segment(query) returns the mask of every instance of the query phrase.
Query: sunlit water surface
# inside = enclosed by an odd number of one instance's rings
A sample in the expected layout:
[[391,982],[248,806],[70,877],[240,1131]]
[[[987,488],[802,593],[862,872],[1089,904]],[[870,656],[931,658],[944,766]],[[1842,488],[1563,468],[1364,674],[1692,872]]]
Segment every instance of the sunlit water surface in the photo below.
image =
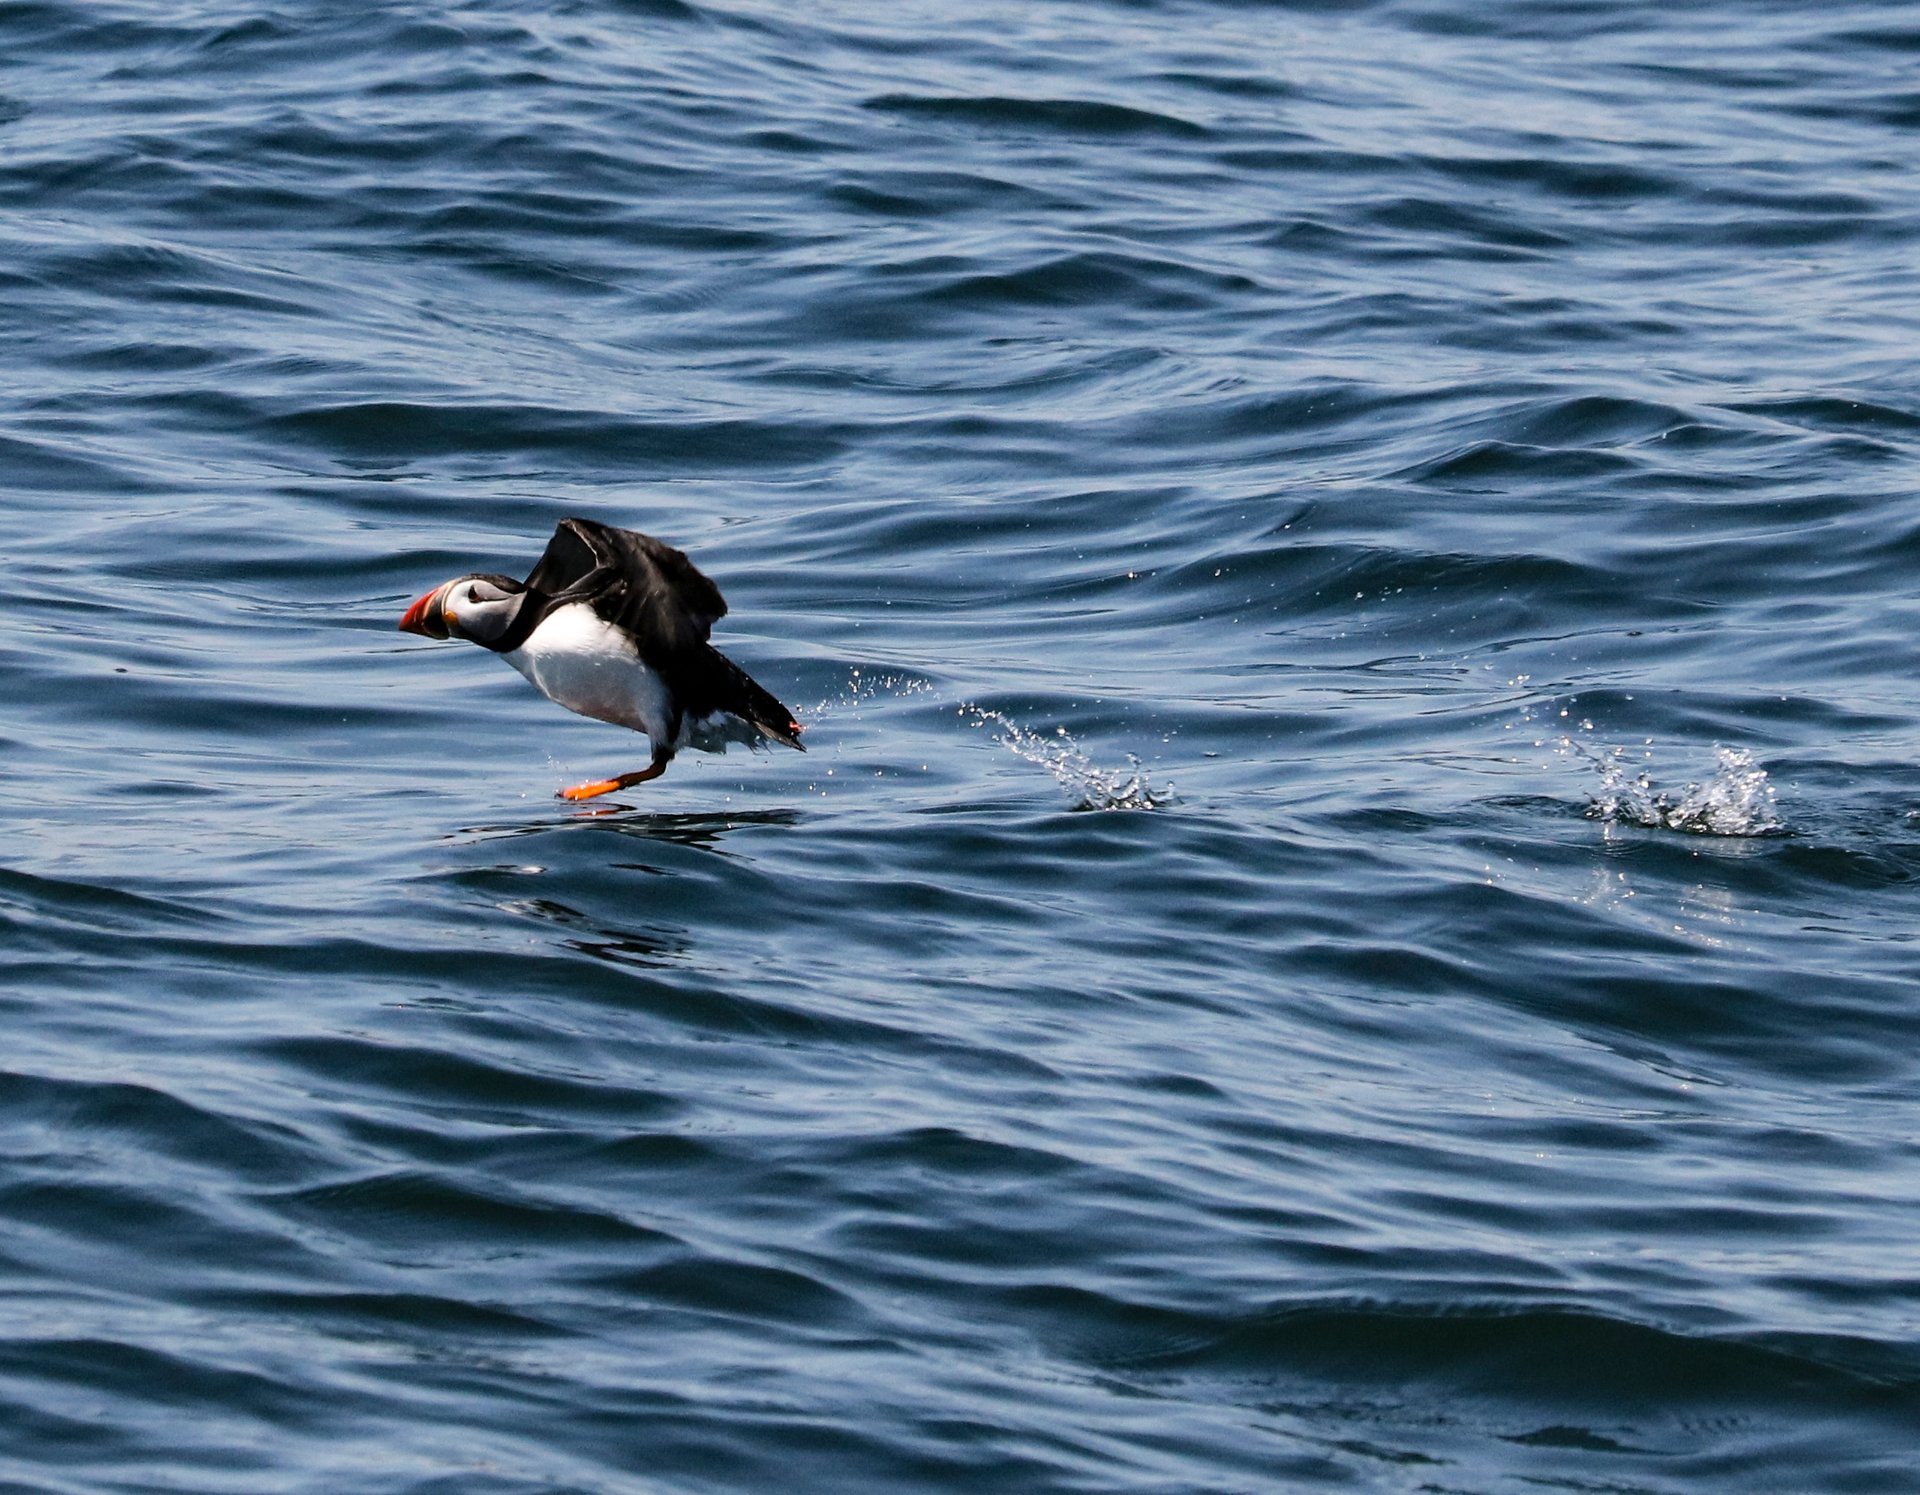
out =
[[[1913,1491],[1920,1434],[1920,767],[1917,25],[1906,4],[1395,3],[709,4],[683,0],[235,5],[38,0],[0,7],[0,679],[0,1020],[0,1483],[27,1492],[1415,1491]],[[716,638],[802,716],[811,752],[698,758],[584,813],[551,799],[558,785],[642,766],[639,739],[556,710],[480,650],[395,633],[408,599],[466,569],[522,573],[565,514],[642,527],[690,550],[733,604]]]

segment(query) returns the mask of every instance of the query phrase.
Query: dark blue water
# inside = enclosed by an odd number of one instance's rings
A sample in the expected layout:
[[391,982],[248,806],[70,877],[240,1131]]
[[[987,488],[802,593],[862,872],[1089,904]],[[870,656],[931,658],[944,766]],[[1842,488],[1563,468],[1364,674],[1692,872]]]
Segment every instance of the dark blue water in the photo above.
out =
[[[1423,1491],[1913,1491],[1920,1434],[1920,174],[1920,25],[1904,3],[833,3],[29,0],[0,6],[0,1485],[17,1492]],[[644,765],[640,739],[557,710],[482,651],[394,632],[409,599],[464,570],[522,573],[565,514],[643,528],[691,551],[733,604],[715,638],[802,716],[811,753],[698,758],[586,815],[551,798],[558,785]]]

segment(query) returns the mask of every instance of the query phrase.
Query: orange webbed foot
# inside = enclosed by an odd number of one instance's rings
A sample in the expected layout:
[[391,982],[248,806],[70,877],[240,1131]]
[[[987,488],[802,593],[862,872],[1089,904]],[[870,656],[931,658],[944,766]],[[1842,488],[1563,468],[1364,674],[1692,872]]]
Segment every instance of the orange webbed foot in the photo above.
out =
[[559,790],[556,797],[572,802],[588,800],[659,777],[665,771],[668,759],[657,757],[647,769],[602,780],[584,783]]
[[615,791],[622,787],[622,781],[618,778],[583,783],[557,790],[557,797],[569,801],[577,802],[592,799]]

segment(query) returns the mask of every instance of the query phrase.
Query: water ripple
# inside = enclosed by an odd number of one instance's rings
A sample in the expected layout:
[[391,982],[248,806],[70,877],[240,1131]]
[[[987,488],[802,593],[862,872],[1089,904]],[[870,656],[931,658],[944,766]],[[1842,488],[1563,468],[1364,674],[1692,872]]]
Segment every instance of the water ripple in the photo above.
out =
[[[1888,0],[1807,7],[1120,4],[777,8],[760,0],[148,7],[0,6],[0,439],[7,850],[1,870],[0,1426],[22,1490],[842,1490],[1907,1489],[1920,1279],[1910,1264],[1920,780],[1915,719],[1912,22]],[[396,634],[405,602],[450,574],[523,570],[567,514],[641,527],[689,550],[729,599],[714,639],[803,716],[809,753],[680,757],[666,777],[581,810],[550,798],[558,783],[638,764],[633,734],[556,711],[483,651]]]

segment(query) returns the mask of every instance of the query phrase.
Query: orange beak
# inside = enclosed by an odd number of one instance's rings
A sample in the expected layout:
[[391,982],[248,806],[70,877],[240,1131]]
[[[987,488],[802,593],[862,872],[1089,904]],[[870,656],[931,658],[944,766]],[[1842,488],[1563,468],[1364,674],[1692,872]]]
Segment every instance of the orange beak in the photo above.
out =
[[444,596],[452,583],[448,582],[420,597],[409,607],[398,624],[399,630],[436,639],[447,639],[449,635],[444,609]]

